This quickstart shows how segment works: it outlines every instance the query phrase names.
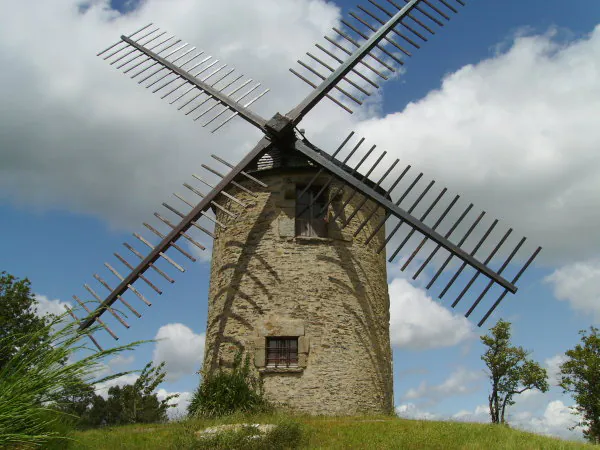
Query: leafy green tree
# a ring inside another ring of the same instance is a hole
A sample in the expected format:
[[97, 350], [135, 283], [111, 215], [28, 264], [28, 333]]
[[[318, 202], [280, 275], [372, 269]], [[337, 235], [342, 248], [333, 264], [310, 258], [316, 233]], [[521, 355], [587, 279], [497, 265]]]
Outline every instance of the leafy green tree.
[[584, 427], [583, 434], [588, 441], [595, 444], [600, 444], [600, 338], [599, 329], [592, 326], [589, 331], [580, 330], [581, 342], [572, 349], [564, 352], [568, 359], [561, 365], [560, 384], [564, 391], [571, 393], [576, 403], [575, 411], [581, 415], [582, 419], [577, 425]]
[[510, 323], [500, 319], [491, 330], [491, 335], [482, 336], [481, 340], [487, 349], [481, 358], [487, 366], [492, 387], [489, 397], [489, 409], [492, 423], [506, 424], [505, 415], [506, 407], [514, 404], [514, 396], [535, 388], [545, 393], [549, 389], [546, 370], [533, 360], [526, 358], [531, 354], [520, 347], [513, 346], [510, 341], [511, 337]]
[[36, 316], [36, 310], [38, 303], [30, 289], [30, 281], [26, 278], [21, 280], [3, 271], [0, 275], [0, 339], [4, 343], [0, 348], [0, 370], [18, 352], [17, 343], [22, 336], [35, 336], [36, 341], [28, 344], [34, 347], [49, 345], [49, 332], [46, 327], [47, 319]]
[[164, 367], [166, 363], [162, 363], [155, 367], [149, 362], [144, 368], [135, 383], [122, 386], [109, 387], [107, 400], [97, 395], [92, 396], [89, 410], [82, 414], [83, 419], [82, 425], [92, 426], [163, 422], [167, 420], [167, 409], [174, 406], [169, 404], [171, 399], [177, 398], [179, 394], [173, 394], [160, 401], [154, 392], [165, 377]]
[[53, 396], [54, 408], [60, 411], [77, 417], [82, 422], [87, 420], [87, 416], [96, 396], [94, 387], [80, 379], [75, 379], [71, 382], [66, 384]]

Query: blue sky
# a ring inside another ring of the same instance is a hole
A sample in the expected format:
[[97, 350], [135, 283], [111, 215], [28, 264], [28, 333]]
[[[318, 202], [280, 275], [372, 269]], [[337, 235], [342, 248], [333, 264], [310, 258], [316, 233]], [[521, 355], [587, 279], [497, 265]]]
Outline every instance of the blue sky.
[[[17, 4], [7, 5], [9, 13], [0, 18], [0, 60], [5, 69], [0, 78], [2, 124], [0, 128], [0, 223], [3, 231], [0, 269], [30, 280], [45, 309], [55, 311], [74, 294], [84, 296], [83, 283], [98, 285], [91, 276], [98, 272], [113, 285], [117, 282], [101, 265], [106, 261], [117, 268], [114, 251], [127, 255], [121, 243], [134, 241], [131, 236], [171, 194], [214, 151], [235, 162], [256, 139], [258, 134], [237, 122], [213, 137], [93, 56], [117, 38], [153, 20], [193, 44], [207, 49], [273, 89], [258, 109], [266, 115], [289, 110], [307, 91], [287, 70], [340, 16], [353, 8], [354, 2], [265, 1], [264, 10], [237, 0], [225, 5], [192, 0], [124, 2], [94, 1], [79, 9], [81, 1], [61, 0], [50, 8], [41, 2], [36, 12]], [[563, 2], [534, 0], [526, 2], [472, 2], [414, 56], [399, 78], [384, 85], [383, 95], [353, 117], [328, 104], [316, 109], [305, 121], [316, 142], [330, 148], [353, 129], [424, 172], [515, 228], [515, 233], [544, 248], [543, 254], [520, 281], [517, 296], [508, 296], [486, 325], [502, 317], [513, 323], [515, 343], [533, 351], [533, 357], [549, 368], [555, 367], [560, 354], [577, 343], [579, 330], [598, 323], [600, 316], [599, 214], [596, 207], [600, 185], [600, 135], [592, 119], [600, 104], [600, 59], [599, 4], [588, 0], [573, 1], [567, 9]], [[408, 284], [395, 264], [389, 264], [388, 274], [397, 320], [393, 331], [395, 404], [407, 416], [486, 421], [487, 389], [478, 336], [485, 331], [449, 313], [447, 301], [436, 303], [422, 290], [422, 283]], [[123, 341], [168, 337], [163, 345], [147, 344], [126, 357], [107, 363], [107, 370], [140, 368], [153, 357], [167, 359], [172, 378], [161, 387], [169, 392], [191, 392], [197, 383], [206, 319], [209, 255], [192, 266], [159, 296], [144, 290], [154, 305], [149, 309], [131, 297], [143, 318], [128, 317], [129, 331], [111, 319], [106, 320]], [[517, 403], [509, 420], [527, 429], [578, 439], [580, 433], [567, 431], [571, 401], [555, 387], [547, 395], [529, 395]], [[100, 331], [96, 336], [106, 346], [113, 345], [109, 336]], [[468, 101], [456, 93], [466, 88]]]

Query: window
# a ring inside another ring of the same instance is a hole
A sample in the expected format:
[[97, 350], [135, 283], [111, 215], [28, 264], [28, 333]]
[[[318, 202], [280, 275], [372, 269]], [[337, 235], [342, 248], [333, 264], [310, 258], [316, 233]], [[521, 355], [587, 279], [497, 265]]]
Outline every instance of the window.
[[298, 366], [298, 337], [267, 337], [266, 360], [266, 365], [273, 367], [283, 367]]
[[322, 193], [320, 187], [314, 187], [305, 191], [304, 187], [297, 187], [296, 192], [296, 236], [321, 237], [327, 237], [327, 227], [325, 206], [326, 201], [325, 189]]

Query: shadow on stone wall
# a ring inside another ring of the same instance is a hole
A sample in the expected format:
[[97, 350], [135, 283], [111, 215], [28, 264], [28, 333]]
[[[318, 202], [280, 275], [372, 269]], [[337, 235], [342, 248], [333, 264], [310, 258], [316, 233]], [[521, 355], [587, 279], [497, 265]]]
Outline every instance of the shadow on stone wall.
[[[262, 314], [263, 310], [249, 295], [241, 290], [240, 286], [244, 276], [250, 277], [268, 299], [272, 300], [272, 294], [263, 283], [249, 271], [249, 266], [252, 261], [259, 261], [264, 269], [269, 274], [279, 283], [280, 279], [274, 268], [269, 265], [265, 259], [256, 252], [263, 237], [269, 230], [272, 222], [276, 218], [270, 205], [272, 193], [270, 193], [251, 229], [246, 235], [246, 241], [234, 240], [226, 241], [223, 245], [227, 247], [238, 247], [241, 251], [236, 261], [224, 264], [217, 268], [220, 277], [228, 271], [233, 270], [229, 284], [218, 291], [213, 300], [226, 296], [221, 311], [208, 326], [214, 336], [214, 343], [207, 350], [205, 361], [210, 374], [221, 365], [226, 366], [231, 366], [231, 361], [221, 359], [220, 352], [223, 344], [228, 343], [235, 346], [236, 350], [244, 350], [244, 345], [239, 339], [233, 336], [226, 336], [225, 331], [228, 321], [232, 318], [252, 330], [253, 325], [237, 314], [232, 311], [234, 300], [238, 297]], [[216, 331], [212, 331], [216, 327]]]
[[[361, 262], [351, 251], [352, 245], [334, 245], [333, 247], [339, 257], [333, 258], [322, 256], [318, 259], [339, 266], [346, 273], [351, 284], [330, 276], [329, 280], [346, 291], [351, 296], [356, 299], [356, 303], [345, 302], [343, 306], [346, 311], [354, 317], [357, 323], [361, 324], [361, 329], [355, 329], [355, 333], [368, 355], [371, 364], [376, 370], [372, 371], [373, 384], [377, 386], [380, 393], [386, 404], [385, 406], [391, 413], [393, 409], [392, 390], [392, 375], [388, 360], [391, 355], [389, 336], [384, 336], [379, 331], [381, 327], [381, 320], [389, 320], [387, 313], [381, 317], [381, 312], [373, 311], [368, 292], [375, 293], [378, 288], [370, 283], [368, 275], [365, 271]], [[361, 281], [360, 275], [370, 285], [368, 291]], [[370, 247], [374, 249], [377, 244], [378, 239], [374, 239]], [[355, 310], [355, 303], [360, 307], [360, 313]]]

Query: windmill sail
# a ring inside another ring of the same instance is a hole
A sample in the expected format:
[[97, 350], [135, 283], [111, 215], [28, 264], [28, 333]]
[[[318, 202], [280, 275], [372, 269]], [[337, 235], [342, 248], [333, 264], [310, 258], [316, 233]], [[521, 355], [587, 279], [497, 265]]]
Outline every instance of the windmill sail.
[[118, 336], [101, 321], [100, 316], [108, 310], [125, 328], [130, 327], [112, 306], [118, 299], [137, 316], [142, 316], [122, 298], [125, 292], [129, 290], [150, 307], [150, 304], [134, 285], [140, 279], [159, 294], [163, 293], [144, 274], [152, 269], [172, 284], [173, 279], [155, 265], [156, 261], [162, 258], [180, 272], [185, 272], [184, 268], [167, 255], [167, 250], [174, 248], [192, 262], [196, 259], [176, 243], [182, 238], [204, 251], [206, 247], [191, 237], [188, 233], [189, 228], [195, 227], [210, 237], [214, 237], [213, 233], [197, 222], [201, 217], [208, 217], [218, 226], [222, 226], [217, 220], [209, 216], [208, 211], [211, 207], [216, 207], [230, 215], [237, 215], [214, 201], [219, 194], [225, 196], [242, 207], [247, 206], [225, 191], [230, 185], [242, 186], [233, 179], [239, 176], [245, 176], [263, 189], [266, 185], [244, 171], [245, 167], [268, 148], [272, 144], [264, 137], [242, 160], [238, 165], [234, 166], [214, 154], [213, 158], [232, 169], [225, 175], [206, 165], [202, 165], [209, 173], [220, 175], [221, 179], [217, 185], [213, 185], [197, 175], [193, 177], [212, 188], [206, 195], [188, 183], [183, 184], [202, 198], [196, 205], [186, 202], [192, 209], [186, 215], [164, 202], [164, 207], [182, 219], [175, 225], [158, 213], [153, 214], [168, 228], [168, 232], [162, 233], [150, 224], [144, 223], [145, 227], [162, 239], [156, 247], [138, 233], [132, 234], [150, 250], [145, 256], [130, 244], [125, 242], [124, 246], [141, 260], [135, 267], [119, 254], [114, 253], [118, 260], [131, 270], [127, 276], [123, 276], [108, 263], [104, 266], [121, 281], [114, 289], [96, 273], [93, 277], [110, 292], [103, 301], [93, 288], [84, 283], [85, 288], [98, 303], [93, 312], [75, 296], [76, 301], [89, 313], [80, 323], [80, 329], [86, 329], [96, 321], [116, 340]]
[[150, 24], [127, 36], [122, 36], [118, 42], [97, 54], [112, 65], [114, 65], [153, 93], [159, 93], [161, 97], [196, 121], [202, 119], [202, 127], [211, 125], [213, 133], [238, 115], [253, 125], [264, 130], [265, 120], [247, 108], [267, 93], [269, 89], [261, 89], [261, 84], [241, 75], [234, 74], [235, 70], [200, 51], [194, 48]]
[[[406, 210], [401, 205], [421, 179], [423, 174], [419, 174], [395, 202], [393, 198], [399, 196], [394, 190], [411, 166], [408, 166], [385, 192], [381, 192], [380, 185], [396, 165], [398, 161], [393, 162], [383, 176], [375, 183], [367, 178], [382, 161], [385, 154], [384, 151], [364, 176], [357, 172], [376, 147], [372, 146], [354, 168], [346, 164], [365, 139], [360, 140], [342, 162], [336, 158], [353, 133], [351, 133], [332, 156], [307, 141], [296, 140], [295, 149], [314, 161], [324, 170], [342, 181], [351, 188], [349, 196], [338, 211], [343, 211], [345, 207], [355, 195], [361, 195], [363, 199], [356, 210], [341, 222], [342, 227], [347, 226], [356, 214], [370, 199], [376, 206], [354, 232], [356, 237], [375, 213], [377, 208], [382, 208], [385, 212], [385, 217], [366, 239], [365, 244], [369, 243], [381, 228], [393, 217], [397, 222], [377, 251], [383, 251], [402, 226], [406, 223], [410, 230], [399, 245], [392, 253], [388, 261], [393, 262], [415, 233], [423, 237], [410, 256], [404, 263], [401, 270], [405, 270], [424, 247], [427, 241], [435, 242], [436, 246], [411, 278], [417, 278], [440, 250], [446, 253], [446, 259], [426, 286], [429, 290], [455, 257], [462, 263], [439, 294], [439, 298], [443, 298], [450, 288], [465, 271], [467, 267], [474, 269], [475, 273], [453, 302], [451, 307], [455, 308], [481, 274], [489, 280], [488, 285], [471, 306], [464, 316], [469, 317], [490, 289], [494, 283], [503, 289], [502, 294], [477, 324], [481, 326], [508, 292], [517, 293], [515, 284], [540, 251], [541, 247], [537, 248], [524, 265], [510, 281], [503, 276], [504, 271], [525, 242], [525, 238], [521, 239], [498, 270], [491, 269], [490, 264], [513, 230], [508, 229], [483, 262], [477, 254], [498, 223], [496, 218], [488, 228], [471, 251], [465, 250], [464, 244], [481, 223], [481, 219], [486, 215], [482, 211], [474, 220], [470, 219], [471, 223], [467, 231], [456, 241], [456, 237], [453, 233], [473, 208], [473, 204], [469, 205], [444, 236], [436, 230], [459, 200], [458, 194], [441, 213], [432, 215], [438, 217], [434, 224], [428, 225], [426, 220], [448, 190], [443, 188], [420, 217], [413, 216], [413, 212], [430, 190], [436, 181], [431, 181]], [[316, 177], [303, 190], [309, 190]], [[329, 220], [339, 219], [339, 213]], [[323, 215], [329, 204], [321, 209]]]
[[387, 80], [424, 43], [428, 41], [428, 37], [435, 34], [434, 28], [442, 27], [465, 3], [461, 0], [405, 0], [402, 6], [393, 0], [379, 1], [369, 0], [369, 7], [358, 5], [359, 12], [351, 11], [348, 18], [341, 21], [342, 27], [333, 27], [334, 37], [325, 36], [325, 42], [314, 44], [318, 50], [316, 55], [310, 52], [305, 53], [308, 58], [297, 61], [300, 66], [298, 70], [291, 68], [291, 72], [314, 89], [307, 98], [286, 115], [295, 123], [298, 122], [325, 96], [347, 112], [352, 113], [351, 104], [362, 105], [362, 100], [372, 94], [372, 89], [379, 89], [379, 83]]

